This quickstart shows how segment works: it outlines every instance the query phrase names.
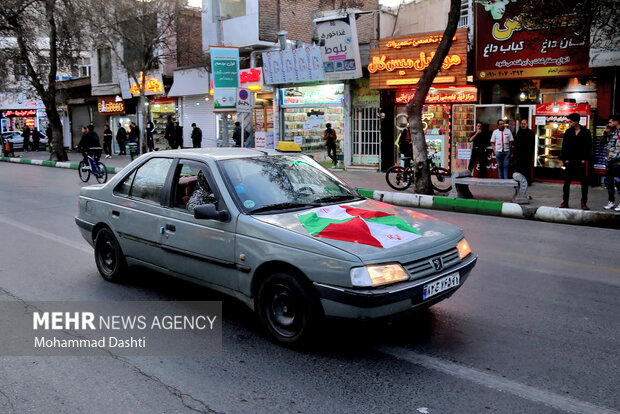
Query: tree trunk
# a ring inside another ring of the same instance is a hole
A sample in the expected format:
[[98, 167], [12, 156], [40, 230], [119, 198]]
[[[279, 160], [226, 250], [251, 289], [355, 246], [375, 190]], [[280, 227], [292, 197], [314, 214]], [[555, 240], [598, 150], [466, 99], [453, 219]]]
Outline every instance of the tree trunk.
[[45, 102], [47, 117], [52, 129], [52, 137], [48, 137], [49, 143], [52, 149], [50, 155], [50, 161], [68, 161], [68, 157], [64, 149], [63, 134], [63, 128], [62, 123], [57, 111], [55, 103], [52, 106]]
[[433, 195], [433, 190], [431, 184], [427, 150], [422, 121], [422, 111], [425, 100], [433, 81], [449, 51], [455, 34], [457, 29], [460, 16], [461, 0], [451, 0], [448, 22], [441, 41], [430, 64], [425, 70], [419, 82], [416, 87], [415, 95], [407, 105], [407, 112], [409, 123], [409, 128], [413, 144], [413, 155], [412, 166], [415, 171], [415, 181], [414, 185], [416, 193]]

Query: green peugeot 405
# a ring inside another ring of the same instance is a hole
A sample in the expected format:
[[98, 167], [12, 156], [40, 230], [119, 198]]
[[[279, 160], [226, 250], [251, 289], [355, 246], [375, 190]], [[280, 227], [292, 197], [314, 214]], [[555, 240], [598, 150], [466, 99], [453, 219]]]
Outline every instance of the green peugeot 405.
[[126, 276], [128, 266], [140, 266], [185, 279], [234, 296], [255, 310], [268, 333], [279, 342], [293, 344], [310, 338], [322, 319], [328, 317], [363, 319], [383, 318], [430, 306], [452, 295], [464, 282], [477, 260], [459, 228], [416, 211], [368, 199], [308, 156], [271, 150], [229, 148], [205, 149], [153, 152], [136, 159], [106, 184], [82, 187], [79, 200], [79, 213], [75, 220], [82, 235], [94, 248], [96, 266], [105, 280], [118, 281]]

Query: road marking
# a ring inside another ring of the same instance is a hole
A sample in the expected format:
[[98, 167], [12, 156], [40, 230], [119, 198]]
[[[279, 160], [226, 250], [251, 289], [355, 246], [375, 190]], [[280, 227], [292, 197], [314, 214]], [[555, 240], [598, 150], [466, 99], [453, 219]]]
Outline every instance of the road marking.
[[533, 387], [503, 378], [499, 376], [437, 358], [422, 354], [396, 346], [383, 345], [374, 349], [384, 354], [430, 369], [441, 372], [454, 377], [471, 381], [483, 386], [496, 390], [509, 393], [531, 401], [540, 403], [567, 412], [589, 414], [593, 413], [608, 414], [619, 414], [613, 410], [576, 399]]
[[602, 266], [587, 264], [559, 259], [532, 256], [528, 255], [511, 252], [493, 250], [484, 248], [476, 247], [475, 250], [496, 255], [503, 255], [526, 260], [565, 265], [571, 267], [579, 267], [591, 270], [602, 271], [614, 273], [620, 273], [620, 268], [614, 268]]
[[60, 243], [84, 252], [91, 253], [93, 252], [92, 248], [89, 246], [45, 231], [25, 224], [20, 223], [3, 216], [0, 216], [0, 222], [4, 224], [12, 226], [24, 231], [34, 234], [37, 236], [45, 238], [55, 242]]

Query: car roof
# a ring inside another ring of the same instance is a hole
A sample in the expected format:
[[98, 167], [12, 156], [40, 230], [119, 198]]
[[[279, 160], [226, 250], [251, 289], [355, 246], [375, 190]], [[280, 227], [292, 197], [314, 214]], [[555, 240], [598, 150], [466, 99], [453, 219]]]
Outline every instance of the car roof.
[[293, 153], [287, 153], [279, 152], [274, 150], [250, 149], [234, 147], [222, 148], [218, 147], [216, 148], [192, 148], [176, 150], [169, 150], [151, 153], [153, 155], [171, 155], [179, 157], [185, 157], [189, 155], [204, 157], [216, 160], [220, 160], [242, 158], [250, 158], [264, 156], [274, 156], [283, 155], [300, 154], [299, 152]]

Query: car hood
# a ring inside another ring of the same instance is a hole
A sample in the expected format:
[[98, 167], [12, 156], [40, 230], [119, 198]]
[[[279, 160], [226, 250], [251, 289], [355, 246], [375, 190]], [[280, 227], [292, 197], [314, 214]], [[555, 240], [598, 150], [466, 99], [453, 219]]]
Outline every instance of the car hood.
[[352, 207], [367, 210], [384, 212], [401, 218], [420, 232], [421, 236], [411, 241], [391, 247], [377, 247], [372, 245], [313, 236], [309, 233], [300, 221], [299, 216], [316, 210], [315, 208], [291, 212], [281, 212], [269, 215], [252, 215], [254, 219], [297, 233], [313, 238], [319, 242], [327, 244], [355, 255], [364, 263], [369, 263], [387, 260], [410, 260], [418, 256], [423, 257], [450, 248], [454, 248], [463, 235], [462, 229], [436, 219], [409, 208], [403, 208], [372, 200], [364, 200], [358, 202], [335, 204], [345, 207]]

